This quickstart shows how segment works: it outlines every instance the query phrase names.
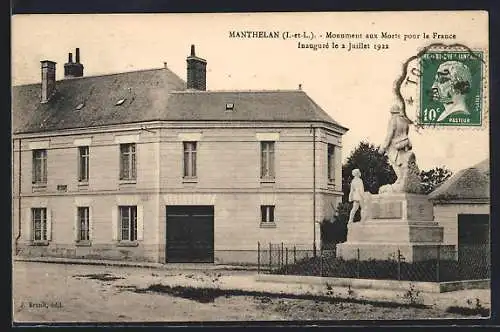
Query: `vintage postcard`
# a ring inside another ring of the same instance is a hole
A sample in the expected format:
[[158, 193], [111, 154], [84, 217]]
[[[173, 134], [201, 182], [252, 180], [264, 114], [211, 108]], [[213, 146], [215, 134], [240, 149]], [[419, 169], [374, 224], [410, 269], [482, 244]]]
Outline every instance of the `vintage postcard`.
[[422, 11], [418, 12], [373, 12], [57, 15], [14, 15], [12, 21], [12, 181], [13, 323], [40, 324], [58, 323], [219, 322], [463, 319], [490, 318], [490, 154], [488, 13], [484, 11]]

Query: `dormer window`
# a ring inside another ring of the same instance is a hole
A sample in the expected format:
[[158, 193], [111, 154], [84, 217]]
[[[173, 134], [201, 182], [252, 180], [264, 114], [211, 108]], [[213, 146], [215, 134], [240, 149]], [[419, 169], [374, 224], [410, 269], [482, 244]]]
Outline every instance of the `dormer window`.
[[123, 99], [118, 100], [115, 104], [115, 106], [119, 106], [123, 104], [124, 103], [126, 99], [125, 98]]
[[233, 111], [234, 109], [234, 104], [232, 103], [226, 103], [226, 107], [225, 110], [228, 111]]

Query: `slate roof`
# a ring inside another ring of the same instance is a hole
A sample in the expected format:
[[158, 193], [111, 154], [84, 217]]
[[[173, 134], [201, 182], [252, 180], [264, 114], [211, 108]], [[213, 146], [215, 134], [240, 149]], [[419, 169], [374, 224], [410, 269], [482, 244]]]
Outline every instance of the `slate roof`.
[[[170, 95], [166, 117], [170, 120], [217, 120], [240, 121], [319, 121], [332, 123], [338, 126], [341, 126], [323, 110], [304, 92], [300, 90], [276, 90], [274, 91], [196, 91], [174, 92]], [[226, 103], [234, 103], [234, 110], [226, 111]]]
[[[55, 83], [57, 91], [47, 104], [40, 103], [41, 83], [13, 87], [12, 129], [14, 133], [29, 133], [46, 131], [158, 120], [177, 121], [319, 121], [333, 124], [346, 130], [334, 120], [304, 92], [300, 90], [244, 91], [200, 91], [186, 90], [186, 83], [168, 68], [161, 68], [98, 76], [90, 76], [60, 80]], [[234, 103], [234, 111], [226, 111], [226, 103]], [[116, 105], [121, 99], [125, 99], [121, 105]]]
[[490, 196], [490, 168], [489, 159], [487, 159], [469, 168], [463, 169], [453, 175], [439, 187], [429, 194], [429, 199], [442, 201], [477, 200], [489, 200]]

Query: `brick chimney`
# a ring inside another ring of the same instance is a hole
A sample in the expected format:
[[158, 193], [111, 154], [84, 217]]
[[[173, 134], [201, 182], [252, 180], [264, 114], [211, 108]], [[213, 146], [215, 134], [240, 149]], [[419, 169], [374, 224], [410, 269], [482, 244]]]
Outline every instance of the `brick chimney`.
[[41, 102], [44, 103], [48, 102], [56, 90], [56, 62], [51, 61], [47, 60], [43, 60], [41, 63]]
[[192, 89], [204, 91], [206, 90], [206, 70], [207, 60], [200, 58], [195, 55], [195, 46], [191, 44], [191, 54], [187, 58], [187, 89]]
[[76, 48], [75, 60], [77, 61], [73, 62], [72, 56], [72, 52], [68, 54], [68, 61], [69, 62], [64, 65], [64, 78], [67, 79], [67, 78], [82, 77], [83, 75], [83, 71], [84, 67], [80, 62], [80, 52], [79, 48]]

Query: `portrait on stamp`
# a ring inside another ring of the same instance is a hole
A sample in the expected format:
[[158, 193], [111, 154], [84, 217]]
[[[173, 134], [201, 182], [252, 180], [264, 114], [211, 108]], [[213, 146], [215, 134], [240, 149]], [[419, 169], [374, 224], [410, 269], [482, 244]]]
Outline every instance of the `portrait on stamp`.
[[446, 118], [456, 113], [462, 113], [469, 115], [470, 113], [465, 101], [466, 95], [470, 92], [471, 82], [471, 74], [469, 68], [461, 62], [457, 61], [448, 61], [441, 64], [436, 72], [435, 80], [432, 86], [432, 96], [433, 100], [441, 102], [444, 107], [444, 111], [441, 113], [436, 121], [441, 122]]
[[459, 49], [450, 48], [446, 50], [430, 51], [423, 55], [420, 62], [421, 80], [420, 111], [419, 122], [425, 125], [448, 126], [480, 126], [483, 118], [482, 92], [483, 88], [483, 58], [481, 52], [469, 51], [463, 48]]

